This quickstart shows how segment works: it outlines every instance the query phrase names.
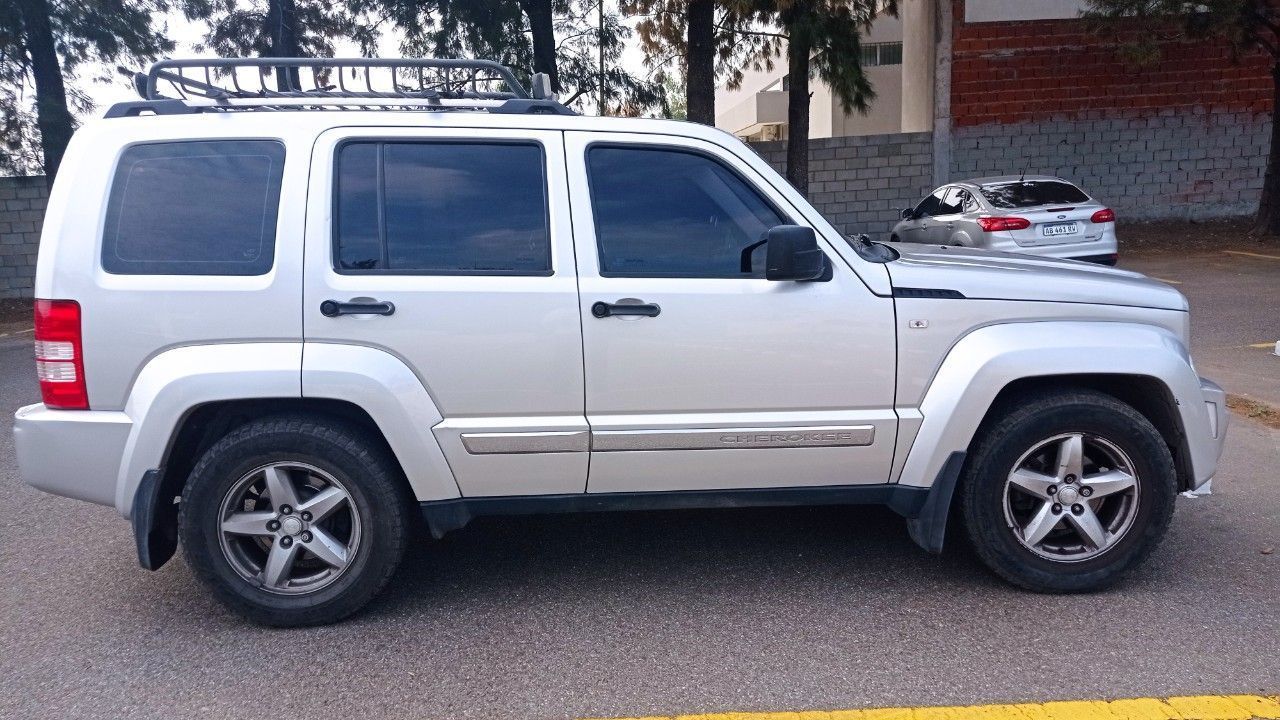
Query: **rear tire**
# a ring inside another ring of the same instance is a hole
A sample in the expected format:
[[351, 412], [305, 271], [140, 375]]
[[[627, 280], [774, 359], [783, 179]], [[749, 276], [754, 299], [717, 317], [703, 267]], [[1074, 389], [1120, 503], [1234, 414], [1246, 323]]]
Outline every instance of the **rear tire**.
[[270, 626], [291, 627], [331, 623], [343, 619], [369, 602], [386, 584], [399, 565], [413, 529], [412, 502], [399, 470], [383, 446], [360, 428], [346, 422], [302, 416], [281, 416], [253, 421], [231, 431], [203, 453], [183, 491], [179, 524], [184, 555], [199, 580], [229, 609], [255, 622]]
[[1170, 450], [1153, 424], [1132, 407], [1108, 395], [1088, 390], [1056, 392], [1005, 411], [996, 421], [985, 426], [965, 468], [960, 491], [960, 511], [970, 539], [980, 559], [999, 576], [1016, 585], [1036, 592], [1064, 593], [1095, 591], [1113, 585], [1154, 550], [1169, 526], [1176, 494], [1176, 475]]

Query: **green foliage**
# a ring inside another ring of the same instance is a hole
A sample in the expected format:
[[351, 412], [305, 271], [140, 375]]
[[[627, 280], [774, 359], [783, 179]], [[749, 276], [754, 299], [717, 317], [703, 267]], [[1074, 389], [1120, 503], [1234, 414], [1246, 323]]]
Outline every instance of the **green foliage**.
[[[688, 27], [687, 0], [621, 0], [620, 7], [624, 15], [639, 18], [636, 29], [647, 68], [662, 69], [672, 64], [684, 70], [688, 51], [687, 33]], [[755, 4], [734, 0], [720, 0], [716, 3], [714, 44], [716, 55], [716, 71], [732, 88], [741, 82], [743, 69], [774, 45], [773, 39], [768, 35], [752, 31], [760, 15]]]
[[1121, 45], [1122, 52], [1131, 60], [1144, 63], [1154, 62], [1160, 58], [1159, 45], [1161, 40], [1191, 39], [1212, 40], [1227, 43], [1237, 57], [1261, 48], [1280, 61], [1280, 4], [1273, 0], [1200, 0], [1193, 2], [1186, 0], [1090, 0], [1090, 8], [1083, 13], [1101, 33], [1117, 36], [1127, 30], [1142, 28], [1147, 30], [1126, 39]]
[[687, 104], [685, 98], [685, 82], [682, 76], [672, 73], [663, 73], [661, 79], [667, 100], [667, 104], [662, 113], [662, 117], [668, 119], [687, 120]]
[[[377, 37], [357, 22], [357, 18], [344, 3], [337, 0], [293, 0], [285, 4], [278, 0], [181, 0], [182, 11], [188, 19], [206, 22], [208, 30], [194, 49], [198, 52], [210, 52], [222, 57], [267, 56], [329, 57], [334, 55], [333, 40], [340, 38], [355, 39], [366, 54], [370, 54]], [[272, 27], [278, 21], [283, 7], [291, 11], [296, 47], [291, 49], [278, 49], [273, 44]]]
[[[60, 73], [67, 85], [67, 110], [88, 111], [91, 105], [84, 93], [71, 83], [78, 68], [89, 65], [142, 64], [173, 48], [172, 42], [152, 26], [152, 16], [169, 10], [168, 0], [78, 0], [74, 2], [48, 2], [44, 0], [9, 0], [0, 4], [0, 133], [0, 171], [15, 173], [38, 172], [41, 168], [34, 92], [36, 72]], [[41, 40], [32, 36], [30, 14], [34, 8], [47, 12], [59, 68], [38, 66], [32, 61], [31, 44]]]
[[878, 13], [897, 14], [897, 0], [778, 0], [761, 5], [765, 18], [771, 13], [782, 27], [787, 41], [800, 43], [811, 49], [810, 72], [828, 85], [845, 112], [867, 112], [876, 93], [862, 66], [861, 33], [868, 28]]
[[[530, 27], [531, 21], [520, 0], [353, 0], [359, 12], [373, 18], [374, 26], [393, 25], [405, 35], [401, 50], [407, 55], [492, 58], [512, 68], [518, 78], [527, 83], [534, 69], [534, 41]], [[599, 26], [599, 0], [550, 0], [554, 38], [554, 52], [561, 100], [585, 111], [595, 111], [601, 79], [600, 54], [603, 39], [605, 101], [611, 113], [635, 115], [663, 105], [666, 99], [659, 79], [635, 77], [621, 65], [623, 51], [633, 32], [614, 10], [605, 10], [603, 34]]]

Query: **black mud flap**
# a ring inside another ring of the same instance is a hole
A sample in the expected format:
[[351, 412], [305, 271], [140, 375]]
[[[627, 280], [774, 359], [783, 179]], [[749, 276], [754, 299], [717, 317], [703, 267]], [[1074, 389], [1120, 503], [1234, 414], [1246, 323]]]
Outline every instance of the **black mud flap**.
[[145, 569], [154, 571], [163, 566], [175, 553], [177, 546], [177, 519], [179, 507], [172, 494], [162, 493], [161, 472], [153, 468], [145, 473], [134, 498], [131, 517], [134, 531], [139, 563]]
[[918, 515], [907, 520], [909, 534], [912, 540], [926, 551], [935, 554], [940, 554], [943, 549], [947, 523], [954, 491], [963, 467], [966, 454], [958, 451], [950, 454], [938, 474]]

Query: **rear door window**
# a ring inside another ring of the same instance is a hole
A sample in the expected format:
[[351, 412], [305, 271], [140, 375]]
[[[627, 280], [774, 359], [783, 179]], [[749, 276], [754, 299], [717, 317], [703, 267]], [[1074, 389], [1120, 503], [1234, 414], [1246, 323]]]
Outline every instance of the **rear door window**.
[[215, 275], [249, 276], [266, 274], [273, 265], [277, 219], [285, 150], [281, 142], [265, 140], [219, 140], [140, 144], [125, 149], [117, 166], [108, 202], [101, 258], [103, 270], [116, 274]]
[[941, 202], [938, 215], [947, 215], [958, 214], [962, 212], [963, 198], [963, 191], [956, 187], [948, 188]]
[[1043, 205], [1072, 205], [1087, 202], [1090, 198], [1072, 184], [1060, 181], [1026, 181], [981, 186], [981, 193], [988, 202], [996, 208], [1009, 209], [1032, 207]]
[[345, 143], [338, 151], [335, 226], [335, 267], [342, 273], [375, 272], [429, 275], [551, 275], [552, 269], [544, 158], [541, 145], [527, 142], [359, 142]]

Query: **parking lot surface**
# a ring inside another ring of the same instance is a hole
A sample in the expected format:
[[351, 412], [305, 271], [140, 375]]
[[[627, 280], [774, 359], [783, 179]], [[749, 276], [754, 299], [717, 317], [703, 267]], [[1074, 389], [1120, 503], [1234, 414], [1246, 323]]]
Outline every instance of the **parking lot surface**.
[[[283, 632], [251, 626], [222, 610], [199, 586], [179, 558], [154, 574], [137, 568], [130, 528], [113, 510], [42, 494], [19, 483], [9, 422], [14, 408], [37, 399], [28, 334], [0, 338], [0, 718], [202, 717], [539, 718], [975, 704], [1222, 694], [1276, 695], [1280, 680], [1280, 431], [1235, 417], [1213, 496], [1180, 500], [1170, 534], [1152, 559], [1119, 588], [1096, 595], [1046, 596], [1017, 591], [994, 578], [956, 541], [940, 559], [917, 550], [894, 514], [870, 508], [709, 511], [479, 520], [464, 530], [417, 548], [384, 595], [356, 618], [336, 626]], [[1280, 401], [1280, 360], [1251, 345], [1280, 337], [1280, 260], [1216, 253], [1189, 261], [1138, 255], [1122, 264], [1173, 281], [1192, 299], [1197, 365], [1232, 391]]]
[[1121, 257], [1120, 266], [1170, 282], [1188, 298], [1192, 311], [1192, 349], [1199, 373], [1215, 380], [1230, 392], [1280, 407], [1280, 357], [1275, 356], [1276, 344], [1280, 339], [1280, 246], [1261, 246], [1186, 253], [1142, 253]]

